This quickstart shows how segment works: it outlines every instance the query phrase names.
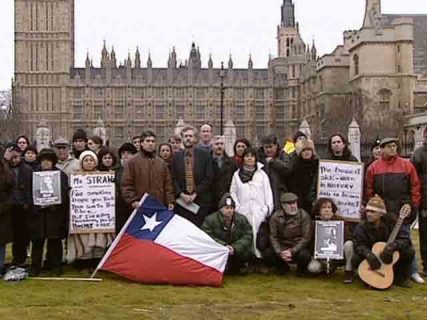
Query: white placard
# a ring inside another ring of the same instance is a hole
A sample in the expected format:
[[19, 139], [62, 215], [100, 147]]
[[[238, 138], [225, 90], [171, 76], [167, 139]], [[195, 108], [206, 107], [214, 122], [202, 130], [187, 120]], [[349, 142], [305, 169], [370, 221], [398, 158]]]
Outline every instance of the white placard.
[[315, 246], [314, 259], [324, 259], [339, 260], [344, 259], [343, 251], [344, 241], [344, 221], [316, 221], [315, 230]]
[[72, 175], [70, 180], [71, 184], [70, 204], [70, 234], [83, 233], [101, 233], [114, 232], [115, 228], [115, 173], [93, 173], [95, 174], [76, 175]]
[[338, 208], [338, 215], [346, 220], [353, 221], [360, 221], [360, 211], [362, 203], [363, 191], [364, 167], [363, 163], [337, 161], [321, 160], [319, 162], [318, 187], [318, 197], [325, 197], [333, 199]]
[[33, 187], [33, 202], [35, 206], [42, 206], [42, 207], [54, 205], [59, 205], [62, 203], [61, 192], [61, 179], [59, 170], [55, 170], [51, 171], [43, 171], [33, 172], [33, 179], [32, 183]]

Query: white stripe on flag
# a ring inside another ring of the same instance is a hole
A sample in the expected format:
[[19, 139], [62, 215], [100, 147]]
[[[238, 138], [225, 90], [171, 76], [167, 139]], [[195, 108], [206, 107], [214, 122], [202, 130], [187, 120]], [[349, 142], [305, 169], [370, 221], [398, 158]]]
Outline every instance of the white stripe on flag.
[[190, 258], [215, 269], [221, 272], [224, 272], [228, 257], [229, 249], [215, 241], [203, 231], [187, 220], [177, 215], [173, 217], [164, 228], [154, 242], [163, 246], [185, 257]]

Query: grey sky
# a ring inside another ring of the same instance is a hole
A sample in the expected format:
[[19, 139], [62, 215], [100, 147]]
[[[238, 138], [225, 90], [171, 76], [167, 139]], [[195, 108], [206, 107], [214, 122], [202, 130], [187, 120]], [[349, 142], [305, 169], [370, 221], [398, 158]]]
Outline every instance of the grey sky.
[[[280, 6], [284, 0], [155, 0], [75, 0], [76, 10], [76, 66], [83, 66], [87, 51], [93, 59], [95, 66], [99, 65], [99, 58], [104, 38], [109, 50], [113, 44], [119, 61], [125, 60], [129, 51], [133, 57], [136, 46], [139, 46], [144, 64], [150, 51], [154, 67], [165, 67], [170, 49], [175, 45], [179, 60], [187, 60], [192, 40], [200, 47], [203, 67], [207, 65], [208, 57], [211, 52], [215, 68], [222, 60], [226, 62], [231, 52], [235, 67], [246, 67], [251, 52], [255, 68], [266, 68], [269, 53], [277, 55], [276, 28], [280, 21]], [[360, 29], [363, 19], [365, 0], [296, 0], [296, 17], [304, 40], [310, 44], [314, 38], [320, 55], [331, 51], [342, 42], [342, 31], [350, 29]], [[14, 68], [13, 0], [0, 0], [0, 88], [9, 88]], [[427, 13], [427, 0], [382, 0], [383, 13]]]

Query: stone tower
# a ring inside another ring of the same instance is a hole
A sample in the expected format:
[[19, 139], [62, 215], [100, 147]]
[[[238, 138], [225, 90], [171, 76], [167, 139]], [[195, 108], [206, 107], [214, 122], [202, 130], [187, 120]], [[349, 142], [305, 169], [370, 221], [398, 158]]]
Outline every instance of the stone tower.
[[298, 28], [298, 24], [295, 23], [295, 7], [292, 0], [284, 0], [283, 4], [281, 8], [281, 23], [278, 27], [277, 33], [278, 45], [278, 57], [287, 57], [291, 55], [291, 50], [295, 37], [299, 34]]
[[20, 97], [14, 101], [20, 115], [25, 134], [32, 135], [35, 131], [38, 123], [42, 119], [46, 120], [49, 126], [56, 128], [53, 133], [54, 136], [62, 135], [67, 132], [65, 126], [68, 110], [66, 85], [70, 77], [70, 70], [74, 65], [74, 0], [15, 0], [15, 83], [13, 87], [15, 97]]

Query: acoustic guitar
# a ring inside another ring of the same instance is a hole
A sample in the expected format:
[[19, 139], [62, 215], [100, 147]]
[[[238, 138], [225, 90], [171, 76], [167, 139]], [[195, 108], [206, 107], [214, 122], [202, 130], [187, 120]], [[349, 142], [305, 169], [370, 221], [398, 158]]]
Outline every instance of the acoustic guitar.
[[381, 261], [380, 256], [384, 249], [387, 244], [394, 241], [402, 225], [404, 220], [411, 212], [411, 208], [409, 204], [406, 204], [401, 207], [399, 214], [399, 217], [387, 241], [387, 243], [383, 242], [378, 242], [374, 244], [371, 250], [373, 254], [377, 256], [381, 263], [381, 267], [376, 270], [372, 270], [369, 265], [368, 261], [366, 259], [359, 265], [358, 272], [359, 276], [365, 283], [374, 288], [382, 290], [389, 288], [393, 284], [394, 274], [393, 269], [393, 265], [398, 261], [399, 257], [399, 252], [395, 251], [393, 254], [393, 258], [391, 264], [385, 264]]

